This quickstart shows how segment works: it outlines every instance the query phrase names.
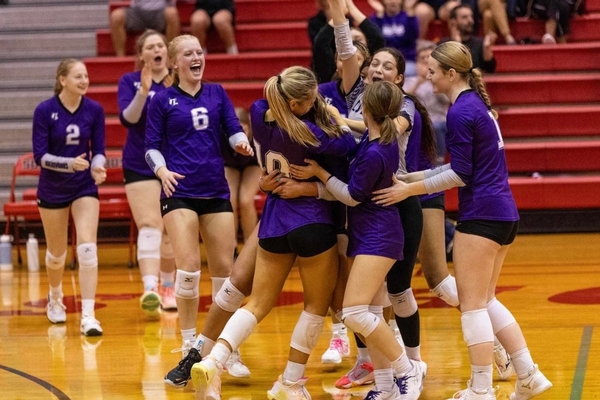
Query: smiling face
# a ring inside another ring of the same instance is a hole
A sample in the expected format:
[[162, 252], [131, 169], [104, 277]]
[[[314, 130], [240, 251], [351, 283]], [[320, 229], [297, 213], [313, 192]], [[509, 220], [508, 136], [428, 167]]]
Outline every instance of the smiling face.
[[157, 34], [148, 36], [144, 41], [138, 58], [146, 65], [151, 64], [153, 70], [158, 72], [167, 68], [167, 46], [162, 36]]
[[450, 76], [448, 72], [441, 68], [440, 63], [432, 57], [430, 55], [428, 62], [428, 68], [429, 72], [427, 78], [431, 81], [433, 90], [434, 93], [447, 94], [450, 88], [451, 83]]
[[384, 5], [385, 11], [388, 15], [395, 15], [401, 12], [402, 8], [402, 0], [383, 0], [382, 3]]
[[66, 75], [59, 76], [59, 81], [62, 87], [63, 91], [73, 95], [77, 95], [81, 96], [85, 95], [87, 90], [89, 86], [89, 79], [86, 67], [82, 62], [76, 62], [71, 66]]
[[398, 84], [402, 81], [403, 75], [399, 73], [396, 59], [392, 54], [386, 51], [380, 51], [374, 55], [367, 72], [367, 82], [385, 81]]
[[193, 84], [200, 82], [202, 78], [205, 66], [205, 56], [199, 41], [195, 38], [192, 37], [181, 40], [176, 47], [176, 54], [174, 58], [172, 66], [178, 75], [179, 77], [179, 81], [184, 83]]

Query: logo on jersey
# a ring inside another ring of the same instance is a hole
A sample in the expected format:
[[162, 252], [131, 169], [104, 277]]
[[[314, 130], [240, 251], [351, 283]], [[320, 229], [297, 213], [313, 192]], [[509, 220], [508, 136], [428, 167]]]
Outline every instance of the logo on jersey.
[[174, 105], [178, 105], [178, 102], [176, 98], [169, 98], [169, 105], [176, 106]]
[[151, 99], [152, 99], [156, 92], [152, 90], [151, 89], [148, 93], [148, 97]]
[[51, 119], [56, 121], [57, 119], [58, 121], [58, 112], [55, 112], [51, 114]]

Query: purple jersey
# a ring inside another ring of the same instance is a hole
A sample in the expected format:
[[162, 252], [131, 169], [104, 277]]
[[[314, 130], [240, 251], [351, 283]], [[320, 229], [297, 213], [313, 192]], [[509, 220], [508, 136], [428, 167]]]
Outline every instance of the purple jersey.
[[468, 90], [461, 93], [449, 110], [447, 120], [448, 129], [447, 140], [447, 146], [451, 159], [451, 167], [466, 185], [458, 189], [459, 199], [459, 221], [476, 219], [502, 221], [516, 221], [520, 218], [508, 183], [508, 175], [505, 157], [504, 144], [498, 124], [489, 110], [475, 90]]
[[[94, 155], [105, 155], [105, 121], [103, 108], [100, 104], [83, 96], [79, 106], [76, 111], [72, 113], [66, 109], [57, 95], [38, 105], [34, 112], [32, 134], [33, 151], [36, 163], [40, 166], [42, 157], [47, 153], [55, 156], [75, 158], [84, 153], [89, 162]], [[55, 171], [42, 167], [39, 180], [37, 194], [39, 198], [50, 203], [63, 203], [70, 202], [83, 195], [97, 195], [97, 189], [89, 169], [72, 173]]]
[[166, 89], [163, 82], [157, 83], [153, 81], [149, 91], [147, 99], [140, 118], [137, 123], [129, 123], [123, 116], [123, 112], [129, 105], [135, 96], [141, 85], [141, 70], [123, 75], [119, 81], [118, 90], [118, 95], [119, 115], [122, 125], [128, 129], [126, 142], [123, 148], [123, 168], [133, 171], [142, 176], [153, 177], [155, 176], [145, 160], [144, 150], [147, 113], [149, 102], [155, 94]]
[[[285, 176], [289, 176], [289, 164], [305, 165], [304, 158], [316, 159], [320, 155], [344, 156], [357, 147], [351, 134], [345, 134], [338, 138], [329, 138], [322, 129], [307, 119], [302, 120], [308, 126], [321, 143], [316, 147], [306, 147], [293, 141], [286, 132], [279, 127], [275, 122], [265, 122], [265, 114], [269, 107], [268, 103], [265, 99], [256, 101], [251, 107], [250, 112], [254, 141], [260, 165], [266, 167], [268, 173], [278, 168]], [[259, 238], [267, 238], [283, 236], [295, 229], [309, 224], [318, 223], [334, 224], [332, 213], [332, 206], [331, 202], [311, 197], [302, 197], [294, 199], [283, 199], [276, 195], [269, 194], [266, 200], [259, 229]]]
[[352, 198], [361, 203], [354, 207], [348, 207], [348, 233], [349, 241], [347, 255], [353, 257], [357, 255], [374, 255], [386, 257], [397, 260], [403, 260], [404, 233], [397, 207], [386, 207], [378, 205], [371, 200], [374, 191], [392, 186], [392, 177], [396, 172], [399, 159], [398, 146], [396, 141], [389, 144], [383, 144], [376, 140], [368, 141], [368, 132], [366, 132], [359, 145], [356, 157], [350, 162], [348, 190]]
[[185, 176], [185, 178], [178, 181], [173, 197], [196, 198], [216, 198], [229, 199], [229, 189], [224, 173], [224, 164], [220, 149], [221, 135], [232, 136], [243, 131], [230, 100], [222, 86], [218, 84], [203, 83], [200, 91], [194, 96], [185, 93], [177, 85], [155, 94], [148, 108], [145, 151], [153, 149], [162, 152], [169, 170]]
[[378, 18], [375, 14], [368, 19], [380, 28], [385, 40], [386, 46], [393, 47], [399, 50], [406, 60], [416, 61], [416, 44], [419, 34], [419, 26], [417, 17], [413, 16], [408, 16], [404, 10], [394, 16], [388, 16], [386, 13], [382, 18]]
[[345, 97], [340, 87], [341, 81], [337, 80], [338, 81], [333, 81], [319, 84], [318, 88], [319, 92], [328, 104], [332, 105], [338, 110], [342, 117], [347, 117], [348, 113], [348, 108]]

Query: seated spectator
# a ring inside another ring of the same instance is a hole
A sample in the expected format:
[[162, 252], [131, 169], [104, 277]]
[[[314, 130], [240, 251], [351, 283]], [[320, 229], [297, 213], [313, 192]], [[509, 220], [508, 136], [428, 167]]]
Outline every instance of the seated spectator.
[[497, 39], [497, 35], [492, 31], [488, 32], [484, 38], [474, 35], [474, 25], [473, 12], [470, 6], [466, 4], [462, 4], [452, 9], [448, 23], [450, 33], [451, 37], [441, 39], [439, 43], [441, 43], [452, 40], [460, 42], [468, 47], [471, 52], [473, 60], [473, 67], [481, 69], [482, 71], [491, 73], [495, 71], [496, 63], [492, 48]]
[[130, 6], [118, 8], [112, 11], [110, 18], [110, 25], [111, 35], [116, 56], [125, 56], [126, 52], [126, 42], [128, 33], [140, 33], [148, 29], [152, 29], [164, 33], [168, 41], [179, 35], [180, 27], [180, 23], [178, 11], [175, 5], [175, 0], [131, 0]]
[[[337, 68], [335, 54], [336, 50], [333, 25], [331, 19], [318, 33], [313, 44], [312, 68], [320, 83], [328, 82], [332, 80]], [[364, 15], [356, 6], [352, 0], [346, 0], [348, 18], [355, 26], [351, 28], [352, 40], [360, 42], [367, 46], [369, 52], [371, 53], [381, 48], [386, 44], [379, 28]]]
[[235, 8], [233, 0], [196, 0], [195, 10], [192, 14], [190, 20], [190, 33], [197, 37], [205, 53], [207, 52], [207, 33], [213, 25], [224, 44], [227, 54], [238, 54], [238, 50], [235, 37]]
[[505, 3], [503, 0], [478, 0], [478, 8], [482, 21], [484, 36], [490, 32], [495, 32], [503, 38], [505, 43], [509, 45], [515, 45], [516, 41], [511, 33]]
[[427, 35], [430, 23], [437, 19], [447, 22], [449, 18], [450, 12], [453, 8], [462, 3], [456, 0], [422, 0], [417, 3], [415, 7], [415, 14], [419, 22], [419, 39], [425, 39]]
[[570, 22], [573, 12], [581, 12], [580, 8], [581, 2], [574, 3], [570, 0], [533, 0], [528, 3], [527, 17], [546, 20], [545, 27], [545, 33], [542, 37], [542, 44], [549, 44], [566, 43], [568, 35], [570, 32]]
[[424, 105], [430, 117], [436, 135], [437, 155], [436, 164], [440, 165], [444, 164], [446, 151], [445, 142], [445, 136], [447, 131], [446, 124], [446, 116], [450, 103], [448, 99], [445, 95], [434, 93], [432, 83], [427, 78], [429, 73], [428, 64], [429, 57], [435, 46], [435, 42], [421, 41], [417, 48], [417, 61], [416, 65], [417, 75], [415, 76], [406, 78], [403, 87], [404, 91], [409, 94], [416, 96]]
[[398, 49], [402, 54], [406, 61], [405, 77], [416, 75], [416, 42], [419, 36], [419, 23], [415, 15], [415, 8], [417, 0], [375, 0], [368, 0], [369, 5], [376, 11], [369, 19], [380, 28], [384, 38], [386, 46]]

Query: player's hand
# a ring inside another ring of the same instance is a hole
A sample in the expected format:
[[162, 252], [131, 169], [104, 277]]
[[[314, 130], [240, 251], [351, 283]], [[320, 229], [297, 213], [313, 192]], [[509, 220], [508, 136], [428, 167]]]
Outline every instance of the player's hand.
[[303, 160], [308, 164], [305, 166], [294, 165], [294, 164], [290, 165], [290, 171], [291, 177], [296, 179], [305, 180], [310, 178], [314, 176], [317, 176], [322, 169], [316, 161], [308, 159]]
[[94, 180], [95, 184], [98, 185], [102, 184], [106, 179], [107, 175], [106, 168], [102, 166], [96, 166], [98, 167], [93, 167], [91, 170], [91, 175]]
[[262, 191], [266, 193], [271, 192], [277, 188], [281, 184], [280, 182], [283, 175], [279, 170], [274, 170], [267, 174], [266, 168], [263, 167], [261, 176], [259, 180], [259, 186]]
[[252, 148], [248, 142], [238, 142], [235, 146], [235, 151], [240, 154], [247, 156], [253, 156], [254, 152]]
[[161, 181], [162, 187], [164, 192], [167, 197], [171, 197], [174, 194], [176, 186], [178, 186], [178, 180], [184, 179], [185, 176], [169, 170], [165, 167], [161, 167], [157, 172], [157, 175]]
[[80, 155], [76, 157], [75, 156], [72, 166], [74, 171], [83, 171], [89, 168], [90, 165], [88, 160], [86, 160], [86, 153], [84, 153]]

